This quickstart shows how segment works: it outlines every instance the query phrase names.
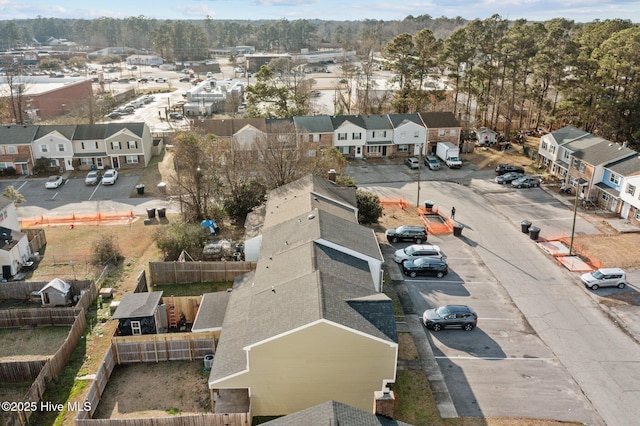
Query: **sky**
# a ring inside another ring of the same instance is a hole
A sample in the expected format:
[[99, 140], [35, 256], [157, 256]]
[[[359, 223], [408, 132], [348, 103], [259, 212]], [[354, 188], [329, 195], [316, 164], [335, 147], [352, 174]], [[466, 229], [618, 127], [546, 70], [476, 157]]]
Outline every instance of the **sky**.
[[529, 21], [543, 21], [560, 17], [580, 22], [611, 19], [627, 19], [636, 23], [640, 22], [640, 0], [423, 0], [394, 1], [390, 0], [177, 0], [104, 0], [100, 1], [84, 0], [0, 0], [0, 20], [29, 19], [38, 17], [75, 18], [92, 19], [102, 17], [124, 18], [130, 16], [145, 16], [150, 18], [182, 20], [187, 19], [203, 19], [209, 16], [214, 19], [241, 19], [245, 20], [268, 19], [278, 20], [315, 19], [344, 21], [369, 19], [384, 20], [401, 20], [408, 16], [429, 15], [434, 18], [443, 17], [454, 18], [458, 16], [470, 20], [477, 18], [484, 19], [498, 13], [503, 19], [513, 20], [523, 18]]

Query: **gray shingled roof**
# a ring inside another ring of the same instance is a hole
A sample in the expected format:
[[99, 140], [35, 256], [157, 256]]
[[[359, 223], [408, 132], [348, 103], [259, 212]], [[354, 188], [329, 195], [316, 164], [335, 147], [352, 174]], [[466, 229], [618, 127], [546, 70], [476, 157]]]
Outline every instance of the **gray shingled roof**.
[[582, 137], [569, 141], [564, 142], [562, 145], [565, 149], [571, 152], [579, 152], [579, 151], [594, 145], [605, 142], [605, 143], [609, 143], [609, 141], [591, 134], [587, 134]]
[[58, 132], [62, 135], [69, 140], [73, 139], [77, 126], [78, 125], [40, 125], [38, 130], [35, 135], [34, 139], [39, 139], [53, 132]]
[[34, 139], [34, 137], [37, 132], [39, 126], [21, 126], [13, 125], [11, 126], [0, 126], [0, 144], [5, 145], [13, 145], [30, 144]]
[[424, 127], [424, 124], [419, 116], [416, 112], [415, 114], [389, 114], [389, 119], [395, 129], [406, 122], [412, 122], [419, 125]]
[[587, 147], [573, 153], [573, 156], [591, 165], [600, 165], [637, 155], [635, 151], [622, 145], [607, 141], [604, 141]]
[[303, 116], [299, 117], [294, 117], [293, 120], [296, 127], [297, 131], [301, 132], [312, 133], [323, 133], [327, 134], [329, 133], [333, 133], [334, 130], [332, 122], [329, 116]]
[[161, 291], [153, 291], [155, 292], [136, 293], [124, 295], [112, 317], [115, 319], [148, 317], [153, 315], [161, 299], [163, 292]]
[[392, 125], [388, 115], [363, 115], [362, 118], [365, 124], [365, 128], [369, 130], [375, 130], [379, 129], [383, 130], [388, 129], [393, 129]]
[[366, 130], [366, 126], [362, 116], [356, 115], [341, 115], [339, 116], [334, 116], [330, 117], [334, 128], [334, 130], [339, 128], [344, 122], [349, 122]]
[[451, 112], [421, 112], [419, 114], [427, 128], [442, 128], [457, 127], [461, 127], [459, 122]]
[[622, 176], [632, 176], [640, 174], [640, 154], [632, 156], [607, 164], [606, 167], [612, 171]]
[[585, 137], [590, 134], [583, 130], [577, 128], [573, 126], [566, 126], [562, 128], [551, 132], [551, 136], [554, 138], [557, 144], [562, 144]]
[[264, 423], [262, 424], [266, 426], [298, 426], [302, 425], [309, 426], [412, 426], [410, 424], [370, 413], [336, 401], [329, 401], [311, 407]]
[[106, 136], [107, 124], [78, 124], [74, 136], [74, 140], [100, 140], [105, 139]]
[[193, 332], [203, 331], [222, 327], [223, 322], [227, 306], [230, 296], [230, 292], [222, 291], [204, 294], [203, 296], [191, 330]]
[[113, 122], [107, 124], [107, 128], [105, 133], [105, 137], [111, 136], [119, 132], [124, 129], [126, 129], [140, 137], [144, 135], [145, 122], [133, 122], [119, 123]]

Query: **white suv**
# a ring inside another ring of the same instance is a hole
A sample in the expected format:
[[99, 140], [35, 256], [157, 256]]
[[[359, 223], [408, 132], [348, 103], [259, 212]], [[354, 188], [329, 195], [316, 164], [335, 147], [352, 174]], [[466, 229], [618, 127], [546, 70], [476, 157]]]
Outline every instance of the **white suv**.
[[626, 286], [626, 274], [624, 270], [620, 268], [602, 268], [582, 275], [581, 279], [584, 285], [592, 290], [596, 290], [601, 287], [617, 287], [621, 289]]
[[410, 157], [404, 160], [405, 164], [411, 169], [418, 169], [420, 168], [420, 164], [418, 159], [414, 157]]
[[446, 258], [437, 245], [425, 244], [414, 244], [402, 249], [396, 250], [394, 253], [393, 258], [395, 262], [401, 264], [408, 260], [413, 260], [422, 257], [433, 257], [444, 261]]
[[102, 180], [102, 185], [111, 185], [115, 184], [118, 178], [118, 172], [114, 169], [108, 169], [104, 174]]

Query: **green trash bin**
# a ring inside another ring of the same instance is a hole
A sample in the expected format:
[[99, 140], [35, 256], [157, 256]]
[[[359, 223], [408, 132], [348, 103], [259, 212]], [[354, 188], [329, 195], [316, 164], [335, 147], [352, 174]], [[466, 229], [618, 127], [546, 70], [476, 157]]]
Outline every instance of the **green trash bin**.
[[464, 227], [463, 225], [457, 224], [453, 226], [453, 235], [459, 237], [462, 235], [462, 231]]
[[540, 229], [541, 228], [535, 227], [531, 227], [529, 230], [529, 235], [531, 240], [533, 240], [537, 241], [539, 237]]
[[521, 222], [521, 231], [526, 234], [529, 233], [529, 230], [532, 224], [530, 221], [526, 220], [525, 220]]

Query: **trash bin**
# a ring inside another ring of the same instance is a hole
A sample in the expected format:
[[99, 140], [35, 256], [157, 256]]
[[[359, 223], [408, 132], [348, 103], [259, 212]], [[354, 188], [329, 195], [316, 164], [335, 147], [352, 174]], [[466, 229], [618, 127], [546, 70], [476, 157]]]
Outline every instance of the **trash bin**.
[[521, 229], [522, 233], [529, 233], [530, 228], [532, 224], [530, 221], [525, 220], [521, 222]]
[[136, 186], [137, 194], [139, 195], [143, 195], [144, 193], [144, 191], [145, 185], [141, 184], [137, 185]]
[[164, 182], [160, 182], [157, 186], [158, 189], [161, 194], [166, 194], [166, 183]]
[[428, 200], [426, 201], [425, 202], [425, 209], [429, 210], [433, 209], [433, 207], [435, 203], [433, 201], [429, 200]]
[[462, 235], [462, 231], [464, 227], [463, 225], [457, 224], [453, 226], [453, 235], [459, 237]]
[[157, 213], [159, 218], [165, 218], [166, 216], [166, 208], [157, 208]]
[[147, 210], [148, 218], [151, 219], [156, 217], [156, 209], [154, 208], [147, 208]]
[[529, 230], [530, 239], [537, 241], [539, 236], [540, 230], [540, 228], [536, 227], [531, 227]]

